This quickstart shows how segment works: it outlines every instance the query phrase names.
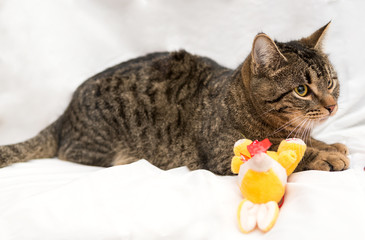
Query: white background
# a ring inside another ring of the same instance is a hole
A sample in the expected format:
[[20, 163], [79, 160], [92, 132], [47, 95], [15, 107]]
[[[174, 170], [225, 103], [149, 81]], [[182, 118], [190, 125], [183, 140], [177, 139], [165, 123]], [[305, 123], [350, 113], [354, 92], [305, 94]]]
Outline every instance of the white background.
[[[365, 5], [362, 1], [320, 0], [292, 1], [288, 0], [270, 1], [259, 0], [253, 1], [191, 1], [143, 0], [129, 1], [95, 0], [91, 1], [75, 0], [57, 1], [35, 0], [11, 1], [3, 0], [0, 4], [0, 77], [0, 144], [20, 141], [35, 134], [62, 113], [69, 101], [72, 93], [79, 84], [89, 77], [119, 62], [151, 52], [184, 49], [194, 53], [210, 57], [225, 66], [235, 68], [249, 54], [254, 36], [259, 32], [264, 32], [273, 38], [282, 41], [297, 39], [308, 35], [332, 19], [332, 23], [324, 47], [338, 71], [342, 86], [339, 115], [350, 110], [346, 103], [351, 102], [351, 112], [363, 109], [361, 103], [365, 81], [361, 81], [365, 54], [363, 46], [365, 39], [365, 33], [362, 16]], [[351, 125], [360, 123], [361, 119], [353, 119]]]
[[[1, 0], [0, 5], [0, 144], [14, 143], [33, 136], [59, 116], [65, 109], [75, 88], [87, 78], [119, 62], [155, 51], [171, 51], [183, 48], [193, 53], [210, 57], [222, 65], [233, 68], [242, 62], [249, 53], [255, 35], [263, 31], [276, 40], [287, 41], [307, 36], [331, 20], [331, 25], [325, 41], [325, 48], [338, 72], [341, 83], [341, 95], [338, 114], [318, 129], [315, 134], [322, 140], [347, 143], [351, 151], [351, 170], [339, 173], [327, 173], [312, 171], [293, 175], [289, 181], [286, 201], [276, 225], [270, 233], [270, 239], [364, 239], [365, 183], [363, 168], [365, 164], [365, 80], [364, 67], [365, 59], [364, 0], [307, 0], [303, 1], [281, 0], [178, 1], [158, 0], [77, 0], [50, 1], [46, 0]], [[164, 172], [154, 168], [144, 161], [128, 166], [105, 169], [87, 167], [55, 160], [37, 160], [0, 169], [0, 231], [4, 239], [140, 239], [240, 239], [245, 237], [236, 229], [235, 209], [241, 198], [234, 177], [218, 177], [205, 171], [188, 172], [185, 168]], [[246, 237], [264, 239], [268, 236], [255, 232]], [[150, 201], [142, 201], [147, 196]], [[146, 181], [146, 175], [152, 178]]]

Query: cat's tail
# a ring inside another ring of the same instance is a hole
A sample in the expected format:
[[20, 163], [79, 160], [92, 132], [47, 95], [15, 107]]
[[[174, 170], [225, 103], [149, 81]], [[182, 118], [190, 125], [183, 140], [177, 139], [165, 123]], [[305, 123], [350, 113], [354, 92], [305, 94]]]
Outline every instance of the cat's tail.
[[56, 156], [58, 151], [59, 139], [58, 135], [59, 129], [59, 121], [56, 121], [43, 130], [36, 136], [26, 141], [15, 144], [0, 146], [0, 167], [4, 167], [14, 163], [20, 162], [24, 162], [28, 160], [40, 158], [51, 158]]

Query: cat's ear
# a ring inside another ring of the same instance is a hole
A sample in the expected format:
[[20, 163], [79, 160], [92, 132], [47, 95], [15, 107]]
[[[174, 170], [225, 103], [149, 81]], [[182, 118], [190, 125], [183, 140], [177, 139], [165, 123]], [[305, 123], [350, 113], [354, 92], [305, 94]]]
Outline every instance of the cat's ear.
[[300, 41], [310, 48], [313, 48], [317, 50], [322, 50], [322, 46], [323, 40], [329, 27], [331, 23], [331, 21], [316, 31], [308, 37], [301, 39]]
[[280, 51], [275, 43], [270, 37], [263, 33], [260, 33], [255, 37], [251, 53], [252, 63], [252, 67], [255, 72], [261, 67], [268, 68], [275, 70], [275, 69], [282, 60], [287, 61], [283, 54]]

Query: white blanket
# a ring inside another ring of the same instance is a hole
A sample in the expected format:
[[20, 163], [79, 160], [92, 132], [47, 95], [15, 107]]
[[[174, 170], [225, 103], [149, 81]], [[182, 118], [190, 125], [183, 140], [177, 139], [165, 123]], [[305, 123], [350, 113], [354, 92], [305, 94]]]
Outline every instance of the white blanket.
[[128, 165], [103, 169], [62, 162], [58, 160], [38, 160], [25, 164], [19, 164], [9, 168], [0, 170], [1, 205], [0, 226], [0, 239], [243, 239], [292, 239], [295, 234], [295, 239], [363, 239], [365, 235], [365, 175], [355, 170], [349, 170], [338, 173], [331, 173], [314, 171], [292, 174], [288, 184], [284, 203], [277, 222], [273, 229], [266, 234], [256, 231], [244, 236], [238, 229], [236, 215], [237, 206], [241, 200], [240, 192], [237, 186], [236, 177], [221, 177], [204, 170], [190, 171], [184, 167], [167, 171], [163, 171], [151, 165], [144, 160]]
[[365, 111], [364, 50], [365, 34], [363, 26], [365, 1], [292, 1], [288, 0], [226, 1], [177, 1], [149, 0], [129, 1], [97, 0], [92, 1], [2, 0], [0, 7], [0, 144], [9, 144], [31, 137], [63, 113], [75, 88], [88, 77], [114, 64], [149, 52], [182, 49], [213, 58], [221, 64], [233, 68], [243, 61], [249, 52], [255, 34], [262, 31], [281, 41], [296, 39], [306, 36], [329, 21], [333, 21], [326, 40], [325, 48], [338, 71], [341, 84], [341, 95], [338, 114], [316, 130], [315, 135], [328, 143], [343, 142], [350, 147], [351, 166], [349, 170], [333, 173], [310, 171], [293, 174], [289, 179], [284, 203], [275, 227], [265, 235], [257, 230], [245, 236], [238, 230], [236, 212], [241, 196], [234, 176], [221, 177], [204, 170], [190, 171], [184, 167], [164, 172], [143, 160], [129, 165], [107, 168], [85, 166], [53, 159], [34, 160], [0, 169], [0, 239], [228, 239], [365, 239]]

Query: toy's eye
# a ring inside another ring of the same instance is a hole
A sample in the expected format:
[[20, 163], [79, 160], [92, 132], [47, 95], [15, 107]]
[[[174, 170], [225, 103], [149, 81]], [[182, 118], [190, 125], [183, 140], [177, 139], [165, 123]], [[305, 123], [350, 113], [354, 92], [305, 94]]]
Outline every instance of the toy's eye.
[[297, 87], [293, 90], [300, 96], [303, 97], [307, 95], [308, 93], [308, 89], [307, 85], [301, 85]]
[[327, 83], [328, 87], [328, 89], [331, 89], [333, 87], [334, 83], [333, 79], [331, 79], [333, 78], [329, 79]]

